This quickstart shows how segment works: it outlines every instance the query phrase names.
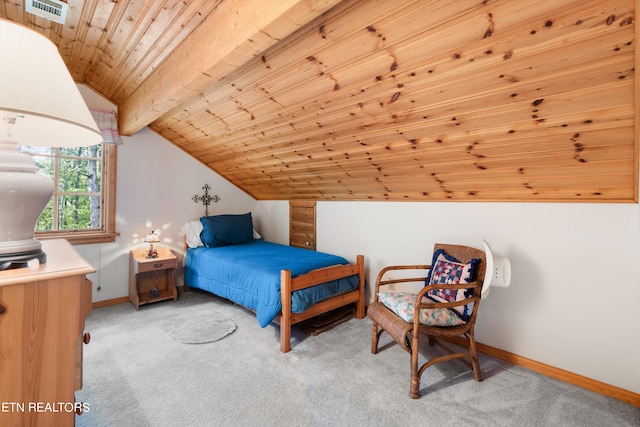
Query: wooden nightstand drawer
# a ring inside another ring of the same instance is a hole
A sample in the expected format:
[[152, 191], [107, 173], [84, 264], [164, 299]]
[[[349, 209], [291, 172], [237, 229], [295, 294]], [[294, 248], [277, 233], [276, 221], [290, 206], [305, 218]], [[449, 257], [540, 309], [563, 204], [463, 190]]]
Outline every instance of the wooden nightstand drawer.
[[174, 268], [177, 266], [177, 262], [175, 258], [171, 259], [161, 259], [159, 260], [153, 259], [143, 262], [138, 262], [138, 273], [153, 271]]

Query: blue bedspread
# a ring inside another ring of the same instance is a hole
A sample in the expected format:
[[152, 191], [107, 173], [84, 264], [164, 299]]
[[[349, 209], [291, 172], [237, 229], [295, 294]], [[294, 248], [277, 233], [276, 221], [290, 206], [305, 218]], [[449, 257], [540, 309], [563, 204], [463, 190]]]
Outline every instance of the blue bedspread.
[[[280, 270], [290, 270], [292, 277], [320, 268], [339, 264], [346, 265], [349, 261], [339, 256], [274, 243], [261, 240], [256, 240], [251, 243], [211, 248], [207, 247], [189, 248], [186, 255], [184, 277], [188, 286], [205, 290], [255, 310], [260, 327], [268, 326], [282, 309], [280, 294]], [[292, 296], [292, 312], [301, 313], [314, 304], [335, 295], [356, 289], [358, 284], [358, 275], [348, 277], [294, 292]]]

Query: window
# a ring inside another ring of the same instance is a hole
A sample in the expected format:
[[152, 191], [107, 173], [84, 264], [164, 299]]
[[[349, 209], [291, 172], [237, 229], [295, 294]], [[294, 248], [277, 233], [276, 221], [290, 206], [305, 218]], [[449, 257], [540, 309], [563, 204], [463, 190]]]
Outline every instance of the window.
[[54, 183], [54, 194], [36, 224], [35, 237], [39, 239], [64, 238], [75, 244], [113, 242], [117, 234], [115, 230], [115, 186], [117, 145], [109, 144], [101, 144], [96, 146], [69, 148], [32, 147], [20, 147], [21, 151], [32, 154], [35, 163], [40, 169], [40, 173], [50, 177]]

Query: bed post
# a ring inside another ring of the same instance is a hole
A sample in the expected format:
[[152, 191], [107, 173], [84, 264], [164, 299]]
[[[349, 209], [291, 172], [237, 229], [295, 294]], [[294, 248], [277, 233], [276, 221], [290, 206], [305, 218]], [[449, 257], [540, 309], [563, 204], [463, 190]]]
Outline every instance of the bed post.
[[358, 255], [357, 260], [359, 279], [359, 298], [357, 304], [357, 308], [356, 315], [359, 320], [365, 317], [365, 276], [364, 255]]
[[292, 291], [291, 278], [291, 272], [288, 270], [281, 270], [281, 288], [280, 292], [281, 294], [282, 312], [280, 318], [280, 342], [281, 352], [285, 353], [290, 351], [291, 345], [291, 295]]
[[[186, 234], [184, 240], [183, 244], [184, 252], [183, 250], [182, 267], [182, 273], [181, 273], [184, 280], [184, 268], [186, 265], [185, 259], [186, 259], [187, 252], [189, 248], [188, 243], [187, 245]], [[185, 292], [190, 292], [190, 288], [183, 279], [183, 291]]]

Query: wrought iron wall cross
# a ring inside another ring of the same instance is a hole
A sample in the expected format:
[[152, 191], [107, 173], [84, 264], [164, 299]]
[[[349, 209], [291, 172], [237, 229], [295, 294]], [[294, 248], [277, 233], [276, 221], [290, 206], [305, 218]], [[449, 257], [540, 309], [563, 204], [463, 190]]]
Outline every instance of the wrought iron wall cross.
[[208, 207], [211, 202], [217, 203], [221, 198], [217, 195], [211, 196], [208, 192], [211, 187], [207, 183], [201, 188], [205, 191], [204, 195], [200, 196], [196, 195], [192, 197], [192, 200], [197, 203], [200, 202], [205, 206], [205, 216], [208, 216]]

